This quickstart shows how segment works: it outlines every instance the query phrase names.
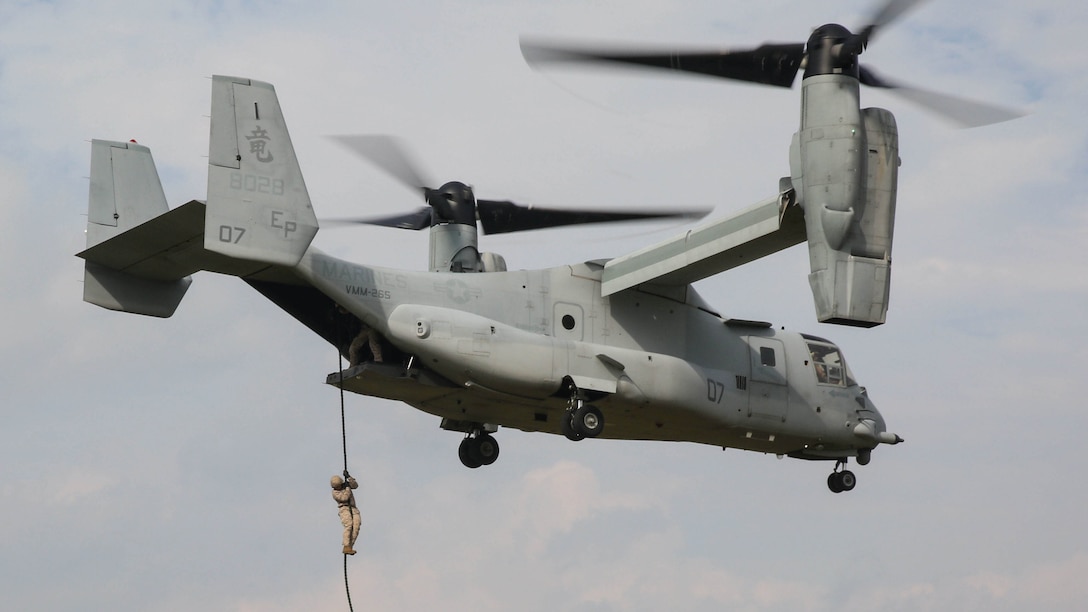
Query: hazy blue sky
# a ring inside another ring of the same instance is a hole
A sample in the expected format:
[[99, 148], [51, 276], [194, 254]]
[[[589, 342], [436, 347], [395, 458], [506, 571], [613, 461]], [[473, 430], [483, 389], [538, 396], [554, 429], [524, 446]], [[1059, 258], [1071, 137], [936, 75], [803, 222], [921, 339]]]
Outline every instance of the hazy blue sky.
[[[396, 213], [421, 205], [413, 194], [325, 138], [332, 134], [385, 132], [401, 136], [436, 178], [473, 183], [479, 196], [558, 206], [714, 206], [724, 215], [775, 193], [798, 120], [799, 93], [703, 79], [528, 68], [518, 49], [519, 35], [734, 46], [800, 40], [821, 23], [863, 24], [871, 3], [650, 1], [302, 2], [5, 2], [0, 5], [0, 191], [3, 195], [0, 474], [0, 608], [56, 610], [345, 610], [339, 524], [327, 482], [341, 467], [339, 397], [323, 380], [338, 366], [336, 351], [237, 279], [201, 273], [173, 319], [161, 320], [110, 312], [80, 301], [90, 139], [136, 140], [152, 148], [171, 205], [205, 196], [210, 74], [246, 76], [275, 83], [315, 206], [321, 217]], [[904, 445], [878, 448], [852, 493], [833, 496], [824, 485], [830, 465], [689, 444], [592, 440], [574, 445], [561, 437], [501, 430], [502, 458], [488, 469], [467, 470], [457, 460], [458, 435], [438, 429], [438, 419], [397, 403], [358, 396], [347, 397], [350, 469], [361, 479], [362, 533], [349, 569], [356, 610], [1080, 610], [1088, 598], [1085, 372], [1088, 367], [1088, 211], [1082, 189], [1088, 180], [1088, 4], [1068, 1], [965, 3], [933, 0], [906, 16], [872, 45], [864, 60], [905, 82], [1025, 109], [1027, 118], [964, 131], [882, 92], [864, 91], [865, 104], [890, 108], [898, 117], [902, 158], [891, 304], [887, 325], [864, 331], [816, 324], [801, 246], [698, 284], [701, 295], [730, 316], [763, 320], [834, 339]], [[511, 268], [530, 268], [619, 255], [684, 229], [661, 225], [552, 231], [488, 238], [483, 248], [503, 254]], [[427, 260], [427, 234], [362, 228], [322, 230], [315, 244], [339, 257], [422, 270]]]

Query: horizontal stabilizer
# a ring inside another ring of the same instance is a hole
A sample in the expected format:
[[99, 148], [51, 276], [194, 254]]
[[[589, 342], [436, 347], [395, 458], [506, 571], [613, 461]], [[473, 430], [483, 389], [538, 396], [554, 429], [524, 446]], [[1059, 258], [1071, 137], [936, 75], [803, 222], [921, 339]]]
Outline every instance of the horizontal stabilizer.
[[248, 277], [269, 269], [268, 264], [247, 260], [234, 259], [205, 249], [203, 243], [206, 206], [204, 202], [193, 200], [81, 252], [77, 256], [94, 263], [141, 278], [162, 281], [173, 281], [202, 270], [242, 277]]
[[[179, 252], [194, 246], [201, 251], [204, 225], [204, 203], [197, 201], [192, 201], [173, 210], [168, 211], [133, 228], [89, 247], [77, 255], [89, 262], [151, 280], [166, 281], [178, 280], [201, 269], [200, 264], [187, 257], [178, 257]], [[168, 252], [174, 252], [174, 257], [163, 257]]]
[[602, 295], [608, 295], [645, 283], [664, 285], [686, 285], [803, 242], [806, 236], [803, 214], [800, 208], [793, 205], [791, 190], [767, 200], [731, 217], [702, 225], [674, 238], [609, 261], [605, 266], [602, 278]]

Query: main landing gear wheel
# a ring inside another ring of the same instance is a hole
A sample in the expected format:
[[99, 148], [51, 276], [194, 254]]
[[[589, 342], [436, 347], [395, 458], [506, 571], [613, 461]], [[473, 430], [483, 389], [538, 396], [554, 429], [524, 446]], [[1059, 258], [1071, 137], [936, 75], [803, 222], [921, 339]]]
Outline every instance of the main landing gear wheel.
[[470, 435], [463, 439], [458, 450], [458, 455], [464, 466], [474, 469], [486, 465], [490, 465], [495, 462], [499, 455], [499, 446], [494, 437], [486, 433], [481, 433], [474, 435]]
[[575, 442], [584, 439], [584, 435], [577, 432], [573, 426], [573, 412], [569, 411], [566, 411], [562, 414], [560, 426], [562, 433], [570, 440]]
[[579, 441], [585, 438], [591, 438], [599, 436], [602, 432], [604, 427], [604, 420], [601, 411], [595, 406], [585, 403], [585, 398], [572, 380], [568, 376], [564, 383], [569, 394], [568, 398], [567, 407], [560, 417], [560, 429], [564, 436], [573, 441]]
[[594, 406], [586, 404], [576, 410], [572, 417], [572, 427], [586, 438], [594, 438], [600, 435], [604, 427], [604, 421], [603, 416], [600, 410]]
[[568, 410], [563, 414], [561, 424], [561, 431], [567, 438], [573, 441], [579, 441], [585, 438], [593, 438], [599, 436], [603, 430], [604, 424], [603, 415], [599, 409], [591, 405], [584, 405], [572, 411]]

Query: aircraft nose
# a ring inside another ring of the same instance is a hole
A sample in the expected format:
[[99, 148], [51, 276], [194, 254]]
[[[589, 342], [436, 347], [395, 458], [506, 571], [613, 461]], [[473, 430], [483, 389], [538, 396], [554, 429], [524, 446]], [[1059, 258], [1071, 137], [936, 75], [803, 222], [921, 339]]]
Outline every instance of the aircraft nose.
[[856, 399], [861, 408], [858, 412], [859, 420], [854, 429], [854, 435], [870, 443], [894, 445], [904, 441], [902, 437], [888, 431], [883, 417], [869, 398], [866, 391], [862, 389]]

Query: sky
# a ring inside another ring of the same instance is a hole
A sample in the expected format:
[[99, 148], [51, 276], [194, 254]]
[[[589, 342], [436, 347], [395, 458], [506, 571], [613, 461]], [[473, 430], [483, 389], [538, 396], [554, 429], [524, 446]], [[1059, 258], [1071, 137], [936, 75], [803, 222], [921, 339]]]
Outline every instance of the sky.
[[[152, 149], [170, 205], [205, 197], [210, 75], [245, 76], [274, 83], [319, 217], [393, 214], [420, 206], [417, 197], [328, 138], [338, 134], [387, 133], [401, 137], [434, 177], [473, 184], [479, 197], [568, 207], [714, 207], [713, 217], [726, 215], [775, 194], [798, 118], [799, 91], [672, 76], [528, 67], [518, 49], [520, 36], [723, 47], [803, 40], [820, 23], [864, 24], [873, 2], [552, 1], [283, 2], [7, 1], [0, 3], [0, 135], [2, 367], [0, 371], [0, 608], [49, 610], [347, 610], [339, 523], [327, 480], [342, 469], [339, 393], [323, 380], [339, 367], [336, 351], [237, 279], [201, 272], [174, 317], [164, 320], [107, 311], [80, 301], [91, 138], [138, 141]], [[900, 130], [900, 171], [891, 304], [886, 325], [865, 331], [816, 323], [804, 247], [797, 247], [697, 283], [699, 294], [730, 316], [764, 321], [834, 339], [903, 444], [878, 448], [850, 494], [832, 495], [824, 484], [831, 465], [685, 443], [590, 440], [499, 430], [502, 457], [491, 467], [468, 471], [456, 458], [459, 434], [439, 430], [437, 418], [395, 402], [353, 395], [346, 398], [347, 451], [364, 523], [347, 575], [356, 610], [1073, 610], [1088, 600], [1088, 541], [1083, 374], [1088, 367], [1088, 208], [1081, 190], [1087, 179], [1088, 5], [1067, 1], [961, 3], [933, 0], [910, 12], [875, 40], [862, 60], [896, 80], [1024, 110], [1019, 120], [965, 131], [882, 91], [863, 91], [863, 104], [893, 110]], [[552, 230], [486, 238], [482, 248], [503, 254], [512, 269], [544, 267], [624, 254], [687, 229], [673, 223]], [[343, 259], [411, 269], [426, 268], [428, 236], [383, 228], [328, 228], [314, 244]]]

